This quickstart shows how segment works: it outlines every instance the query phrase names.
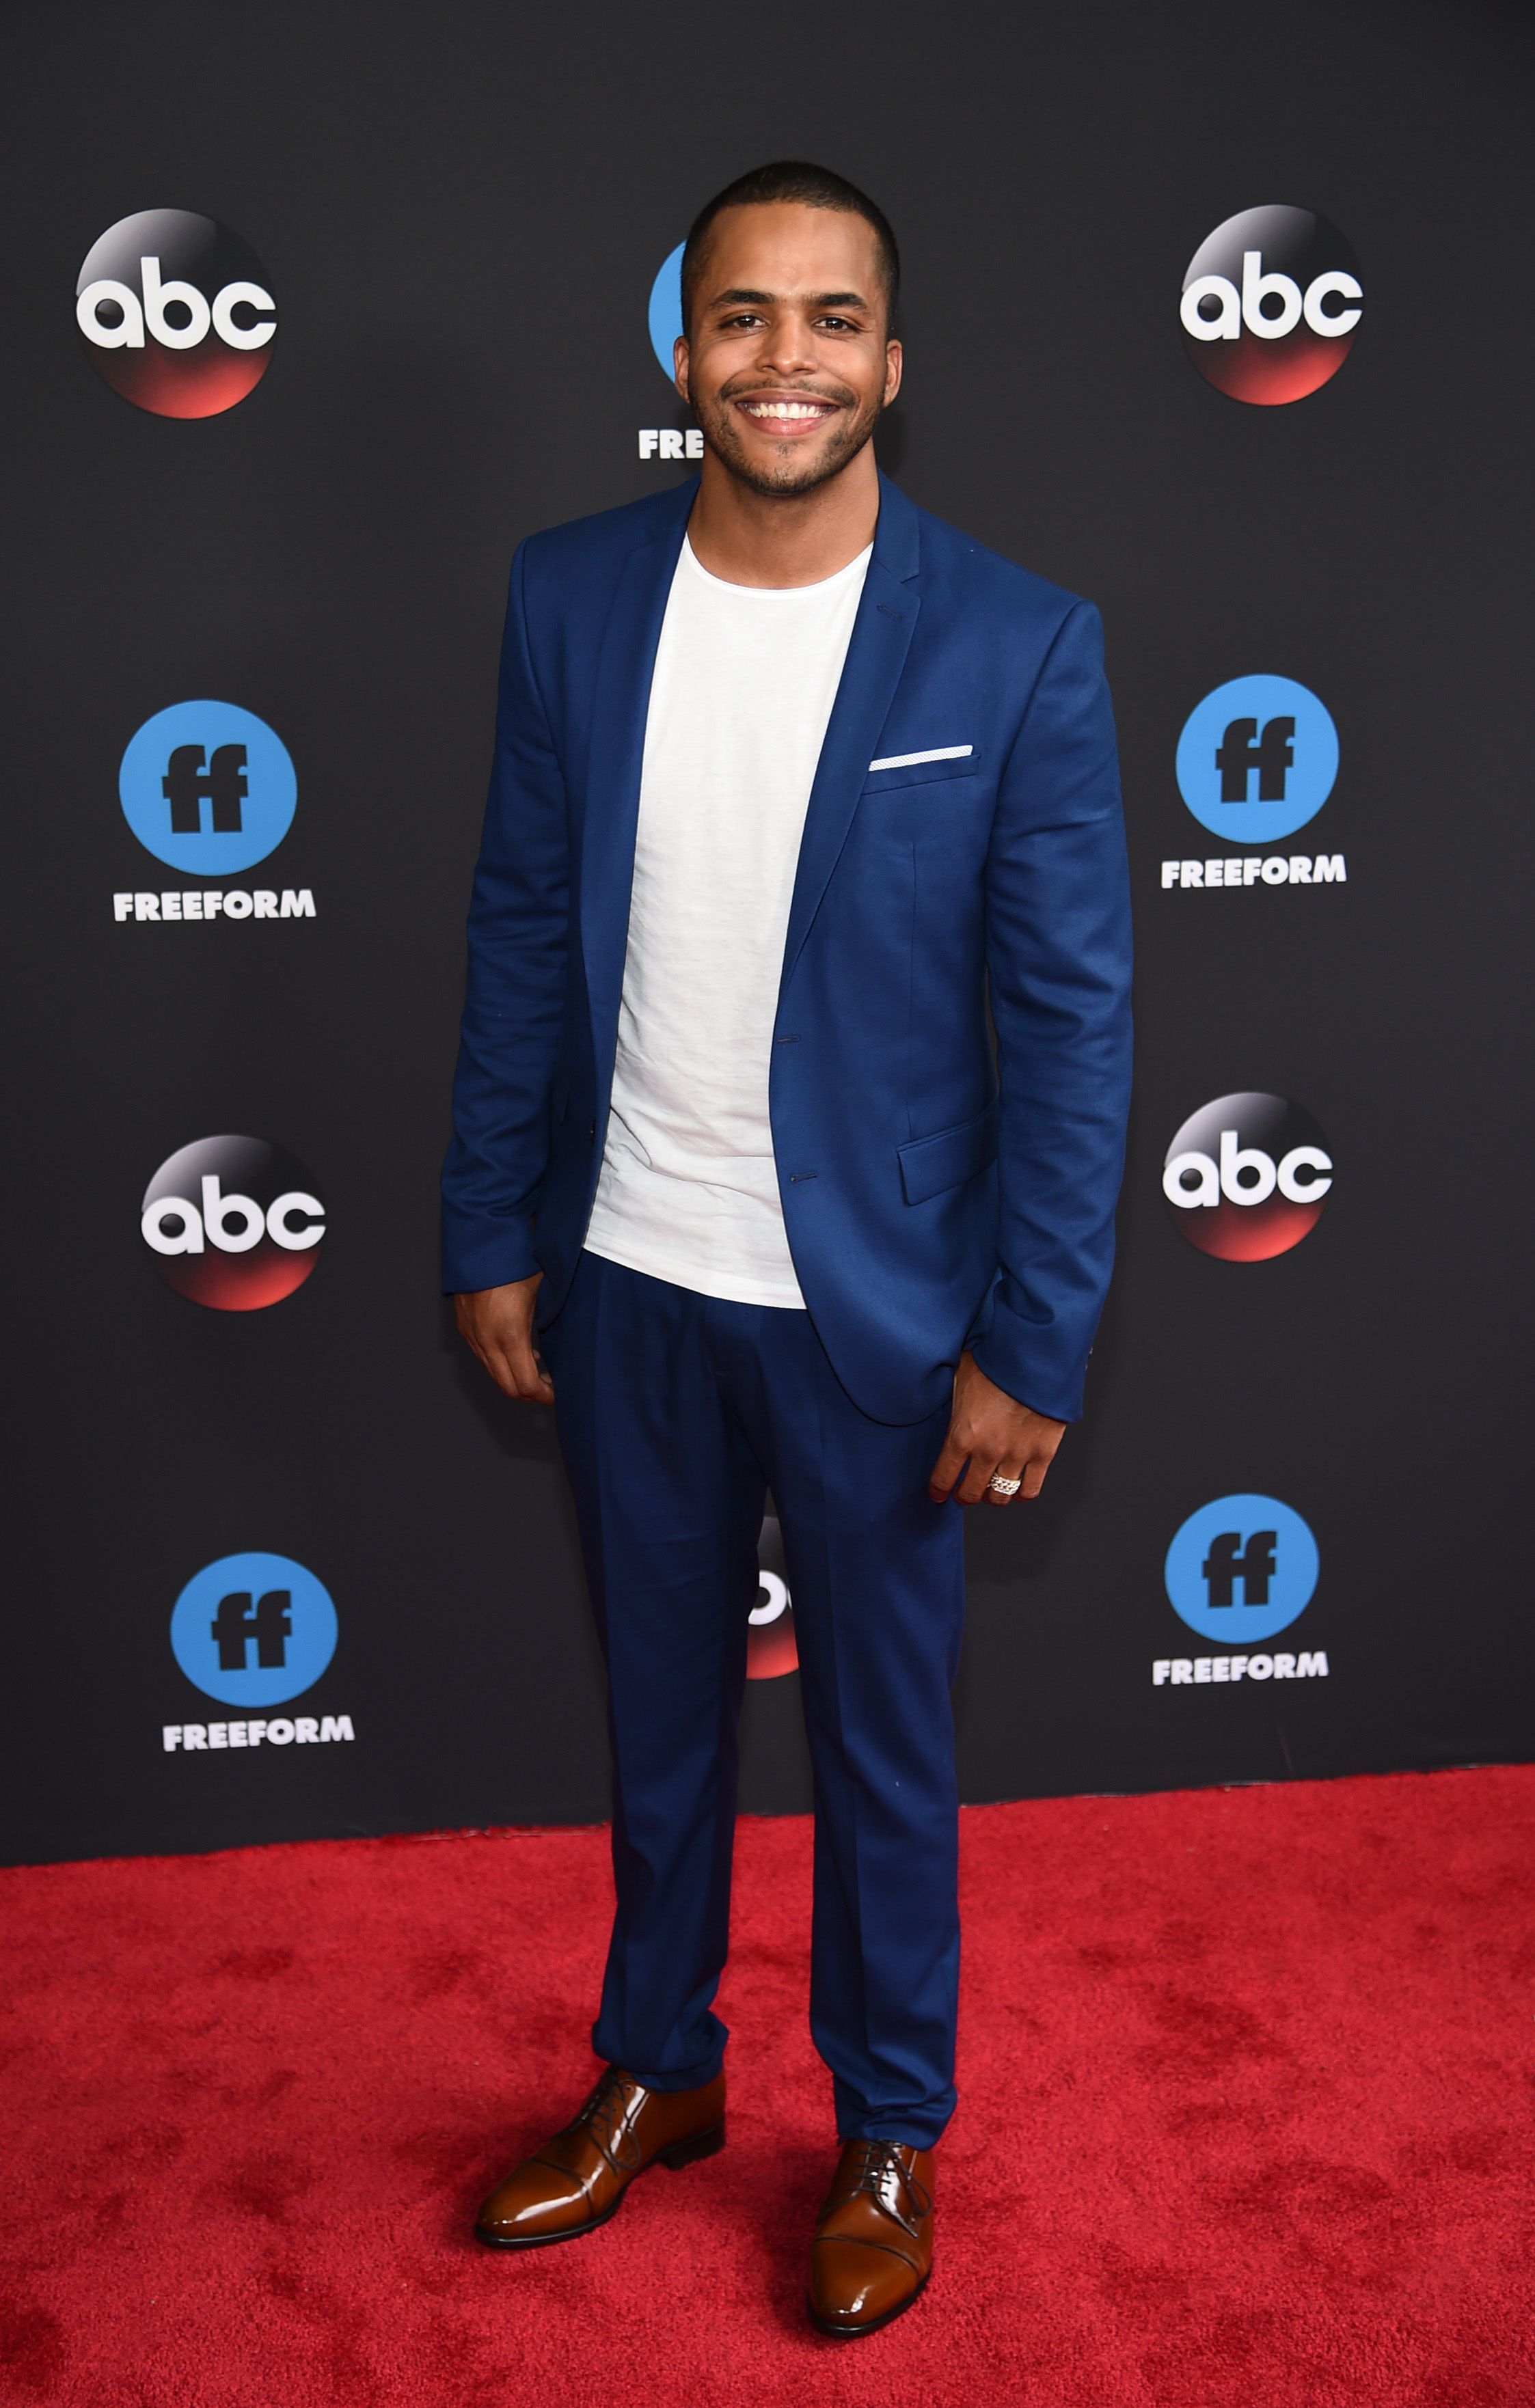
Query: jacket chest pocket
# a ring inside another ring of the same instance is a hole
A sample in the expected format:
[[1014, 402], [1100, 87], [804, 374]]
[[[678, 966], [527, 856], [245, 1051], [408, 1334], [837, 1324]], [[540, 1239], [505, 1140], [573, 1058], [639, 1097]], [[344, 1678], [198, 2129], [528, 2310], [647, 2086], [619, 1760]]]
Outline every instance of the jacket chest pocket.
[[868, 802], [875, 802], [883, 795], [905, 791], [913, 787], [974, 778], [984, 765], [982, 748], [971, 745], [938, 748], [880, 756], [870, 763], [861, 796]]

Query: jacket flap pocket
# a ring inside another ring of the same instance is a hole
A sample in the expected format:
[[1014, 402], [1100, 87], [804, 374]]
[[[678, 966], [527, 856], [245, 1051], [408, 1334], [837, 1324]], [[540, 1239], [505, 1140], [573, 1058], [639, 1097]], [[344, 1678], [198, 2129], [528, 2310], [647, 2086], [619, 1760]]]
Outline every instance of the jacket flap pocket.
[[997, 1111], [995, 1102], [976, 1118], [922, 1140], [912, 1141], [897, 1150], [906, 1201], [913, 1206], [976, 1175], [995, 1161], [997, 1151]]
[[964, 745], [877, 756], [870, 764], [863, 792], [871, 796], [905, 787], [973, 775], [983, 765], [983, 753], [977, 746]]

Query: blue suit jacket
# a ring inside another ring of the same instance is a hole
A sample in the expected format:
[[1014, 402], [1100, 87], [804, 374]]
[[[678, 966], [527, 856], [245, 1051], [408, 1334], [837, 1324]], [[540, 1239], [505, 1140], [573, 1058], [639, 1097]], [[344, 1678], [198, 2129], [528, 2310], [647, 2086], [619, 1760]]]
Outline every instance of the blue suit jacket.
[[[839, 1378], [866, 1413], [893, 1423], [918, 1419], [941, 1406], [966, 1339], [993, 1381], [1040, 1412], [1074, 1418], [1110, 1272], [1129, 1077], [1129, 912], [1113, 731], [1097, 610], [929, 517], [883, 479], [874, 551], [809, 803], [788, 926], [769, 1077], [773, 1140], [789, 1243], [803, 1297]], [[694, 484], [529, 538], [512, 564], [493, 779], [469, 921], [468, 979], [444, 1188], [444, 1280], [449, 1290], [481, 1289], [543, 1270], [539, 1321], [558, 1313], [582, 1246], [600, 1164], [614, 1063], [649, 693], [663, 617], [694, 492]], [[899, 765], [900, 756], [960, 747], [964, 755]]]

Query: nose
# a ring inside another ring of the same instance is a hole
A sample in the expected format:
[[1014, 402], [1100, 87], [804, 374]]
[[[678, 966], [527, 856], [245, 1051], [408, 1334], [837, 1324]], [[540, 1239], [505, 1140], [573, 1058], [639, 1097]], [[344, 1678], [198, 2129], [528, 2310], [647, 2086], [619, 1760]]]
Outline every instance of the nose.
[[813, 372], [818, 364], [814, 337], [809, 317], [804, 311], [785, 309], [775, 316], [764, 332], [758, 356], [758, 369], [786, 378]]

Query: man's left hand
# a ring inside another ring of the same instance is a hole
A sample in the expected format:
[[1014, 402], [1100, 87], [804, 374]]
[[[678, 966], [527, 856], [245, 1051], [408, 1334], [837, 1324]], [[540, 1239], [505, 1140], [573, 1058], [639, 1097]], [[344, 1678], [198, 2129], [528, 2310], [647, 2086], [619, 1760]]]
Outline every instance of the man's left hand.
[[929, 1493], [934, 1501], [945, 1501], [953, 1493], [963, 1505], [983, 1501], [1003, 1506], [1014, 1500], [987, 1485], [994, 1474], [1022, 1484], [1013, 1494], [1031, 1498], [1038, 1495], [1067, 1426], [1022, 1404], [990, 1381], [968, 1350], [961, 1356], [954, 1382], [952, 1415], [947, 1437], [930, 1476]]

